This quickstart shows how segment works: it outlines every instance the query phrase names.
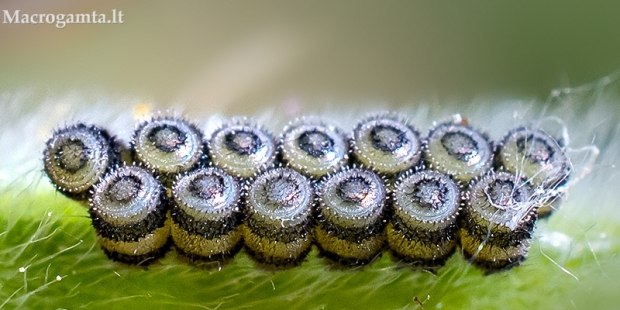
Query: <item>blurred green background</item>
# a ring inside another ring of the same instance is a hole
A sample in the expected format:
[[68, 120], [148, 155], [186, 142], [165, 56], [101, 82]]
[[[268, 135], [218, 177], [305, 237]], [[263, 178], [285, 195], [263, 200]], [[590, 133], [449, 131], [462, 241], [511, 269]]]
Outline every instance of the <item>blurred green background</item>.
[[552, 88], [579, 85], [607, 75], [620, 66], [620, 3], [615, 1], [311, 1], [104, 1], [4, 1], [0, 5], [1, 10], [20, 10], [24, 13], [109, 13], [113, 8], [124, 13], [124, 24], [106, 25], [67, 25], [63, 30], [51, 25], [0, 25], [0, 88], [33, 87], [54, 94], [78, 90], [102, 90], [108, 93], [137, 96], [161, 108], [178, 101], [194, 106], [191, 111], [238, 113], [252, 114], [292, 98], [299, 98], [308, 105], [334, 100], [358, 101], [381, 100], [396, 105], [436, 99], [468, 101], [480, 95], [545, 98]]
[[[124, 24], [67, 25], [63, 30], [51, 25], [0, 24], [0, 266], [0, 308], [66, 309], [81, 308], [257, 308], [340, 309], [351, 308], [421, 309], [416, 297], [429, 309], [614, 309], [620, 284], [620, 214], [617, 210], [620, 155], [620, 83], [617, 78], [620, 61], [620, 1], [477, 1], [473, 2], [439, 1], [185, 1], [181, 3], [158, 1], [4, 1], [0, 2], [0, 10], [58, 14], [124, 11]], [[210, 115], [256, 115], [274, 131], [291, 118], [311, 111], [333, 117], [346, 130], [366, 111], [387, 108], [407, 112], [423, 131], [432, 121], [459, 111], [496, 139], [511, 127], [553, 115], [562, 117], [572, 138], [570, 153], [578, 182], [570, 192], [569, 199], [549, 221], [540, 222], [530, 255], [522, 268], [486, 277], [456, 254], [437, 275], [392, 263], [388, 254], [365, 270], [331, 270], [314, 252], [301, 268], [275, 273], [257, 269], [244, 253], [220, 271], [199, 269], [179, 261], [174, 252], [147, 270], [110, 263], [99, 249], [84, 208], [55, 193], [41, 173], [40, 155], [44, 142], [56, 126], [79, 119], [109, 126], [123, 138], [128, 138], [136, 118], [145, 112], [170, 109], [187, 113], [208, 130]], [[599, 146], [602, 154], [594, 165], [580, 147], [592, 144]]]

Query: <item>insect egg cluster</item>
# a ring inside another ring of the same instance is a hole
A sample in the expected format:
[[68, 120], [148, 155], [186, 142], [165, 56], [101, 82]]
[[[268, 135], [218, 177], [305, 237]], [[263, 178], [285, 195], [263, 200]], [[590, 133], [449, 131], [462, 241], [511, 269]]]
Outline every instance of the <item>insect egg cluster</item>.
[[387, 250], [395, 259], [425, 268], [439, 268], [457, 251], [488, 273], [517, 266], [526, 257], [537, 219], [547, 216], [557, 207], [571, 171], [571, 164], [562, 144], [539, 128], [520, 127], [510, 131], [496, 143], [461, 119], [436, 125], [423, 135], [401, 114], [380, 113], [366, 117], [349, 133], [316, 117], [308, 117], [292, 121], [277, 138], [251, 120], [234, 118], [207, 136], [192, 123], [176, 117], [155, 118], [138, 124], [129, 143], [124, 143], [99, 126], [78, 123], [55, 131], [44, 151], [44, 170], [59, 192], [87, 206], [101, 247], [111, 259], [131, 264], [146, 264], [164, 255], [171, 245], [182, 256], [193, 262], [230, 260], [242, 249], [261, 265], [287, 267], [300, 265], [314, 245], [324, 258], [344, 266], [369, 264]]

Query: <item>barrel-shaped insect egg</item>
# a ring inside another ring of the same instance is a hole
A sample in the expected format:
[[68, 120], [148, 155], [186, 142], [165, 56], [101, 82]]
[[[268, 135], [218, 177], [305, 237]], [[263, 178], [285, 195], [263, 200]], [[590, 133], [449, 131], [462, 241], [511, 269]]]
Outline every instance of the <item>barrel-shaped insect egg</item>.
[[506, 172], [495, 172], [491, 171], [483, 176], [472, 181], [464, 197], [467, 202], [461, 222], [460, 237], [463, 253], [466, 257], [471, 259], [472, 263], [490, 272], [511, 268], [520, 264], [525, 258], [530, 246], [536, 219], [536, 210], [540, 205], [540, 201], [528, 183], [519, 176]]
[[91, 219], [98, 236], [100, 245], [108, 256], [115, 260], [133, 264], [147, 263], [161, 256], [165, 251], [170, 232], [167, 221], [168, 202], [164, 186], [146, 170], [136, 166], [124, 166], [113, 171], [109, 174], [99, 183], [95, 187], [90, 210]]
[[345, 265], [365, 264], [371, 261], [380, 254], [385, 240], [384, 230], [385, 226], [386, 204], [388, 193], [384, 180], [375, 173], [369, 170], [354, 168], [346, 168], [320, 182], [318, 197], [319, 202], [317, 219], [318, 223], [315, 229], [315, 236], [317, 244], [325, 256]]
[[424, 159], [427, 167], [437, 170], [443, 173], [451, 175], [456, 179], [465, 183], [469, 182], [472, 178], [482, 175], [492, 168], [493, 164], [493, 154], [491, 145], [488, 139], [483, 135], [474, 129], [464, 124], [451, 122], [441, 124], [431, 128], [423, 143], [424, 153]]
[[273, 165], [275, 161], [276, 147], [275, 141], [273, 137], [269, 132], [250, 121], [238, 120], [232, 120], [221, 127], [214, 132], [209, 140], [208, 146], [210, 158], [213, 163], [213, 165], [236, 177], [244, 178], [248, 178], [265, 169]]
[[316, 118], [303, 118], [289, 124], [285, 129], [280, 139], [279, 146], [284, 161], [292, 168], [307, 176], [319, 178], [343, 166], [347, 162], [349, 146], [342, 131], [337, 127], [328, 124]]
[[414, 173], [408, 172], [400, 176], [395, 184], [393, 194], [393, 215], [387, 228], [387, 239], [392, 252], [401, 260], [425, 267], [441, 267], [452, 254], [457, 244], [457, 217], [459, 213], [461, 201], [461, 187], [446, 175], [436, 171], [428, 170], [422, 170]]
[[417, 164], [421, 155], [421, 143], [417, 132], [404, 118], [397, 115], [389, 114], [379, 114], [367, 117], [358, 123], [353, 132], [353, 136], [351, 141], [352, 151], [357, 161], [366, 166], [380, 173], [387, 175], [392, 175], [405, 170]]
[[[203, 154], [203, 135], [199, 129], [194, 125], [182, 119], [173, 117], [165, 117], [161, 118], [156, 118], [140, 123], [133, 133], [132, 144], [135, 160], [158, 173], [167, 176], [171, 179], [173, 175], [190, 170], [197, 166]], [[163, 180], [167, 182], [171, 180]]]
[[241, 214], [240, 207], [241, 186], [234, 178], [218, 168], [211, 167], [196, 170], [177, 179], [172, 187], [173, 199], [171, 234], [174, 243], [179, 251], [190, 259], [207, 261], [218, 260], [232, 257], [240, 248], [240, 242], [242, 235], [240, 227]]
[[251, 256], [261, 263], [282, 267], [298, 265], [309, 251], [312, 242], [311, 225], [311, 215], [314, 196], [312, 185], [308, 179], [294, 170], [287, 168], [275, 168], [262, 173], [249, 183], [245, 197], [246, 201], [245, 210], [247, 217], [244, 227], [244, 238], [246, 247]]
[[[512, 173], [517, 173], [522, 175], [535, 187], [539, 187], [543, 190], [551, 193], [567, 183], [572, 167], [570, 160], [564, 150], [557, 140], [542, 130], [525, 127], [519, 127], [509, 132], [498, 145], [496, 153], [496, 164], [498, 169], [505, 170]], [[551, 214], [553, 210], [559, 206], [561, 191], [557, 191], [555, 194], [551, 194], [546, 200], [545, 205], [538, 210], [539, 217], [545, 217]]]
[[89, 192], [92, 188], [111, 168], [119, 163], [121, 146], [105, 129], [97, 126], [78, 123], [55, 131], [52, 138], [47, 141], [44, 153], [44, 170], [58, 191], [71, 198], [85, 203], [90, 196]]

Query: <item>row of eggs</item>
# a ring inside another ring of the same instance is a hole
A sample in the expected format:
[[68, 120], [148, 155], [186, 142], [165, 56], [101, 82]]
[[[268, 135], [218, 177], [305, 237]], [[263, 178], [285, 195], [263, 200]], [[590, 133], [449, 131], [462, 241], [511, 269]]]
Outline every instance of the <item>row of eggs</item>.
[[[497, 144], [462, 121], [443, 123], [432, 128], [424, 139], [404, 118], [391, 114], [379, 114], [362, 119], [350, 135], [314, 117], [297, 120], [286, 127], [277, 142], [267, 131], [249, 121], [231, 121], [214, 132], [206, 141], [196, 126], [179, 118], [157, 118], [137, 125], [129, 149], [99, 126], [77, 124], [56, 131], [44, 150], [44, 169], [58, 190], [77, 201], [90, 202], [91, 216], [101, 244], [111, 258], [136, 264], [162, 251], [170, 234], [178, 250], [193, 259], [209, 260], [231, 255], [244, 244], [247, 251], [260, 262], [272, 265], [298, 264], [314, 242], [327, 257], [344, 264], [368, 262], [382, 250], [386, 240], [392, 252], [399, 258], [425, 266], [439, 266], [453, 251], [459, 240], [464, 254], [473, 257], [473, 262], [488, 270], [504, 269], [517, 264], [525, 257], [536, 218], [548, 215], [553, 208], [570, 173], [570, 162], [559, 142], [542, 130], [523, 127], [512, 130]], [[123, 159], [134, 161], [134, 165], [120, 165]]]

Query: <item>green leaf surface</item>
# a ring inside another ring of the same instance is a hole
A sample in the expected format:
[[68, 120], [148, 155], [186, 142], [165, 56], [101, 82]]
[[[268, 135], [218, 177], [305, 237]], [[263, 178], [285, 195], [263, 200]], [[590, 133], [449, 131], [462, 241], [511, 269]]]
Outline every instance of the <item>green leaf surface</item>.
[[588, 308], [595, 303], [605, 302], [618, 287], [620, 242], [612, 236], [620, 236], [620, 228], [611, 222], [585, 223], [587, 230], [575, 229], [585, 224], [559, 215], [540, 223], [530, 255], [523, 266], [508, 271], [487, 276], [472, 266], [457, 252], [437, 274], [394, 263], [387, 253], [369, 267], [355, 269], [336, 269], [317, 256], [315, 249], [300, 268], [274, 272], [258, 268], [243, 252], [230, 265], [220, 267], [200, 268], [186, 264], [173, 250], [160, 262], [147, 268], [128, 266], [109, 261], [99, 248], [85, 208], [53, 192], [34, 195], [5, 193], [0, 202], [2, 206], [14, 205], [21, 208], [0, 208], [0, 259], [3, 263], [0, 269], [0, 302], [9, 308], [135, 308], [200, 308], [211, 309], [250, 308], [333, 309], [337, 308], [392, 309], [408, 308], [417, 309], [476, 309], [545, 309]]

